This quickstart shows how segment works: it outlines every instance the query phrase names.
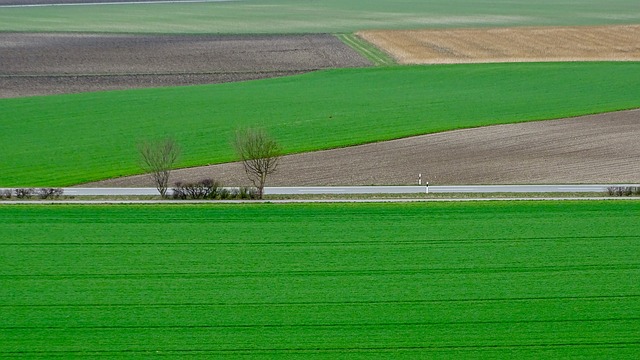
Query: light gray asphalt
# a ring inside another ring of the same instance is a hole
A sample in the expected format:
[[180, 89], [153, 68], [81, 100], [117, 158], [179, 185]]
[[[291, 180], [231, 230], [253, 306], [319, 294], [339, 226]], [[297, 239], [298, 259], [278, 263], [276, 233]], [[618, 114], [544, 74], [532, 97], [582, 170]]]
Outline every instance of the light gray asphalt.
[[431, 193], [572, 193], [576, 192], [585, 193], [594, 193], [605, 192], [609, 186], [640, 186], [640, 185], [622, 184], [611, 185], [598, 184], [594, 185], [478, 185], [456, 186], [349, 186], [339, 187], [335, 186], [325, 187], [275, 187], [265, 188], [265, 194], [272, 195], [329, 194], [394, 194]]
[[[639, 184], [595, 184], [591, 185], [479, 185], [457, 186], [428, 186], [428, 193], [600, 193], [605, 192], [609, 186], [640, 186]], [[327, 187], [265, 187], [265, 195], [284, 195], [333, 194], [340, 195], [363, 194], [414, 194], [427, 192], [427, 186], [331, 186]], [[154, 188], [75, 188], [64, 188], [64, 194], [71, 196], [136, 196], [159, 195], [158, 191]]]

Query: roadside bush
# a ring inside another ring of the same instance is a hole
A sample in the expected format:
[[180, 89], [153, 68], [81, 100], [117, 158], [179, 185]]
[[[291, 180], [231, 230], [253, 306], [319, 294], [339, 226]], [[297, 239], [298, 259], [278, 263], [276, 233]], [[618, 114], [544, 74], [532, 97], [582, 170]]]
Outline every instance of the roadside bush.
[[258, 194], [255, 188], [243, 187], [231, 189], [224, 188], [221, 183], [218, 182], [211, 179], [205, 179], [198, 182], [192, 183], [188, 183], [176, 182], [174, 187], [172, 189], [172, 195], [173, 199], [186, 200], [212, 200], [216, 199], [221, 200], [244, 199], [258, 199]]
[[259, 198], [256, 189], [248, 187], [240, 187], [236, 196], [236, 198], [241, 199], [248, 199], [250, 200]]
[[232, 191], [228, 191], [230, 190], [223, 188], [219, 191], [217, 199], [223, 200], [232, 199], [233, 197]]
[[35, 193], [35, 189], [31, 188], [19, 188], [14, 190], [15, 196], [20, 199], [30, 199], [33, 195]]
[[618, 197], [625, 196], [640, 195], [640, 187], [632, 187], [616, 186], [612, 186], [607, 188], [607, 194], [610, 196], [620, 196]]
[[180, 199], [184, 200], [191, 199], [215, 199], [223, 188], [220, 183], [211, 179], [204, 179], [195, 183], [188, 183], [176, 182], [172, 190], [174, 199]]
[[58, 198], [63, 195], [64, 192], [62, 188], [41, 188], [37, 190], [37, 194], [40, 199], [49, 199]]
[[619, 187], [611, 186], [607, 188], [607, 192], [609, 196], [621, 196], [621, 188]]
[[0, 199], [10, 199], [12, 198], [13, 192], [11, 189], [8, 189], [0, 191]]

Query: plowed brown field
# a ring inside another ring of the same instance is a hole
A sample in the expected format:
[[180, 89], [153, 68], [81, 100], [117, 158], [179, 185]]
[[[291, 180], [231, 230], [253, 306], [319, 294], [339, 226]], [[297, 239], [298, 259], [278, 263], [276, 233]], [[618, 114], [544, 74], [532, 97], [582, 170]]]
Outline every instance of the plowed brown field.
[[301, 73], [326, 68], [361, 67], [372, 64], [332, 35], [257, 35], [235, 36], [197, 35], [187, 36], [83, 34], [40, 34], [2, 33], [0, 37], [0, 98], [148, 87], [217, 83], [274, 77]]
[[362, 31], [356, 34], [387, 52], [401, 64], [475, 63], [486, 62], [526, 62], [567, 61], [640, 61], [640, 24], [619, 26], [575, 27], [535, 27], [513, 28], [479, 29], [384, 31]]
[[[283, 158], [279, 171], [269, 182], [269, 186], [341, 185], [374, 185], [415, 184], [419, 173], [432, 184], [534, 184], [557, 183], [640, 183], [640, 110], [627, 111], [557, 120], [494, 126], [454, 131], [345, 148], [287, 156]], [[229, 185], [247, 184], [240, 164], [233, 163], [174, 171], [171, 181], [195, 181], [209, 176]], [[147, 176], [136, 176], [93, 183], [85, 186], [154, 186]]]

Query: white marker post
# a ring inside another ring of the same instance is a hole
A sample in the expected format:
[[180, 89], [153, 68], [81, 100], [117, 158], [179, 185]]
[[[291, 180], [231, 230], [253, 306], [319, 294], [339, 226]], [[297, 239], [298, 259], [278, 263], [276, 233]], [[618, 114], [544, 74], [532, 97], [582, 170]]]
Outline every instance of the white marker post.
[[422, 183], [422, 175], [423, 174], [419, 173], [418, 181], [418, 185], [421, 185]]
[[426, 194], [430, 193], [429, 192], [429, 183], [427, 180], [426, 185]]

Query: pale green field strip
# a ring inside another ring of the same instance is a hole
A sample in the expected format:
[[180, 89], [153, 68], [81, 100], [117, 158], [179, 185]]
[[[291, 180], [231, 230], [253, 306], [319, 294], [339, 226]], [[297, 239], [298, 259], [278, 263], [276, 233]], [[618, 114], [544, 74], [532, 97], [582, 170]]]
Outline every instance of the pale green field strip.
[[458, 1], [444, 0], [330, 0], [316, 1], [284, 0], [244, 0], [223, 3], [144, 4], [15, 8], [0, 8], [0, 31], [55, 32], [183, 33], [222, 33], [227, 34], [250, 33], [349, 33], [366, 29], [393, 29], [516, 26], [634, 24], [640, 22], [640, 10], [636, 0], [586, 0], [567, 2], [548, 0], [531, 1], [523, 0], [462, 0]]
[[163, 88], [0, 100], [0, 187], [62, 186], [139, 173], [137, 145], [142, 140], [173, 136], [182, 147], [181, 168], [236, 160], [230, 143], [236, 128], [243, 127], [264, 127], [280, 142], [286, 152], [293, 153], [353, 145], [463, 128], [537, 120], [560, 118], [640, 107], [640, 63], [587, 63], [485, 64], [401, 67], [384, 67], [322, 71], [298, 76], [247, 82], [187, 87]]
[[395, 61], [389, 56], [366, 41], [360, 38], [354, 34], [340, 34], [336, 36], [346, 44], [352, 48], [357, 52], [374, 63], [377, 66], [390, 66], [395, 64]]
[[178, 206], [35, 206], [1, 207], [0, 250], [0, 358], [84, 357], [141, 358], [152, 356], [194, 357], [316, 359], [515, 358], [631, 358], [640, 351], [640, 262], [640, 202], [513, 202], [414, 204], [338, 204]]

